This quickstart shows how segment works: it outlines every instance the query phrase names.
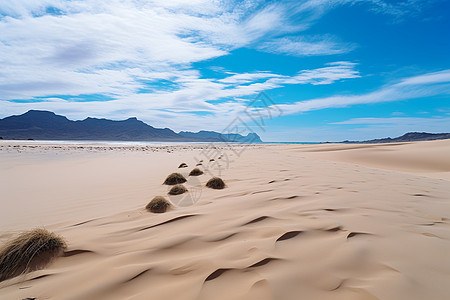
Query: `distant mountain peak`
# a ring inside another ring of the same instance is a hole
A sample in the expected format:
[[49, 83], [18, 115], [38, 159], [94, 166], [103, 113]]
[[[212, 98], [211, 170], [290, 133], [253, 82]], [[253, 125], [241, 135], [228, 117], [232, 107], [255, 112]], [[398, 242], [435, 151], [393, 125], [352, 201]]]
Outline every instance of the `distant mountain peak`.
[[[41, 110], [30, 110], [28, 111], [22, 115], [20, 116], [35, 117], [53, 117], [58, 116], [54, 112]], [[61, 117], [63, 117], [64, 116], [59, 116]]]
[[22, 115], [38, 114], [41, 114], [56, 115], [54, 112], [42, 110], [28, 110], [27, 112]]

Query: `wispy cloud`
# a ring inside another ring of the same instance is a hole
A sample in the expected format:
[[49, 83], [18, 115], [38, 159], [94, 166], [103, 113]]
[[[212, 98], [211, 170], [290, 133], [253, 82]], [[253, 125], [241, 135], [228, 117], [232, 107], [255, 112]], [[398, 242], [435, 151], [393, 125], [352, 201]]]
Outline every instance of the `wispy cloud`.
[[[340, 80], [359, 77], [359, 74], [354, 63], [346, 62], [336, 62], [322, 68], [303, 70], [292, 76], [289, 76], [267, 72], [261, 72], [238, 74], [232, 74], [223, 79], [201, 78], [199, 72], [186, 72], [166, 74], [177, 85], [174, 89], [148, 93], [132, 93], [118, 96], [106, 103], [102, 101], [78, 102], [71, 99], [67, 100], [55, 97], [42, 97], [39, 102], [31, 103], [17, 103], [9, 101], [2, 101], [2, 114], [6, 115], [23, 111], [29, 109], [44, 109], [66, 114], [70, 117], [78, 119], [88, 116], [108, 117], [116, 119], [122, 118], [124, 114], [136, 116], [148, 122], [154, 122], [156, 117], [158, 126], [168, 126], [177, 129], [173, 122], [174, 117], [185, 120], [198, 120], [194, 122], [184, 122], [180, 129], [201, 129], [204, 123], [219, 130], [236, 115], [244, 110], [247, 100], [259, 92], [294, 84], [330, 84]], [[195, 115], [201, 111], [202, 115]]]
[[286, 37], [274, 39], [264, 43], [257, 48], [270, 53], [285, 54], [296, 56], [308, 56], [327, 55], [331, 55], [347, 53], [353, 50], [356, 46], [351, 43], [344, 43], [331, 36], [315, 36], [311, 37], [300, 36]]
[[337, 96], [300, 101], [290, 104], [285, 104], [279, 105], [285, 114], [290, 114], [329, 108], [345, 107], [350, 105], [376, 103], [383, 102], [396, 101], [441, 95], [450, 95], [450, 70], [446, 70], [438, 72], [402, 79], [399, 83], [397, 83], [385, 86], [380, 89], [370, 93], [358, 95]]
[[[56, 95], [102, 94], [113, 97], [120, 97], [137, 93], [142, 87], [141, 81], [155, 81], [168, 78], [167, 73], [175, 73], [189, 76], [192, 71], [192, 63], [226, 55], [233, 49], [246, 46], [259, 48], [265, 51], [294, 55], [326, 55], [344, 53], [355, 47], [349, 43], [341, 42], [330, 36], [302, 37], [302, 36], [279, 38], [280, 34], [300, 32], [306, 29], [323, 14], [337, 5], [347, 4], [353, 1], [336, 1], [312, 0], [300, 2], [284, 1], [265, 5], [257, 1], [208, 1], [204, 0], [186, 1], [124, 1], [118, 0], [103, 2], [88, 0], [83, 1], [43, 0], [0, 1], [0, 33], [0, 63], [2, 67], [0, 74], [0, 89], [2, 99], [26, 99]], [[290, 20], [293, 16], [300, 21], [293, 24]]]
[[435, 126], [440, 129], [445, 128], [450, 128], [450, 118], [435, 117], [429, 118], [407, 117], [393, 117], [389, 118], [355, 118], [343, 121], [330, 123], [330, 124], [341, 125], [392, 125], [403, 126], [407, 125], [414, 126], [420, 128], [424, 125], [430, 126], [431, 125]]

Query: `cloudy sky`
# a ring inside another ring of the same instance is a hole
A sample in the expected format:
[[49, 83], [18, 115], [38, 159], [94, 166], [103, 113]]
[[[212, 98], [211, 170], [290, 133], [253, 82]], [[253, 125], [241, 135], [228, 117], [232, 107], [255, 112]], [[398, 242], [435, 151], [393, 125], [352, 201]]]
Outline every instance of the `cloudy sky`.
[[[135, 116], [155, 127], [168, 127], [176, 131], [222, 130], [239, 116], [266, 141], [333, 141], [397, 136], [409, 131], [450, 132], [450, 4], [445, 0], [329, 0], [265, 1], [163, 0], [159, 1], [29, 0], [0, 1], [0, 118], [32, 109], [50, 110], [74, 120], [94, 117], [120, 120]], [[247, 105], [263, 91], [277, 113], [265, 120], [263, 128], [244, 118]]]

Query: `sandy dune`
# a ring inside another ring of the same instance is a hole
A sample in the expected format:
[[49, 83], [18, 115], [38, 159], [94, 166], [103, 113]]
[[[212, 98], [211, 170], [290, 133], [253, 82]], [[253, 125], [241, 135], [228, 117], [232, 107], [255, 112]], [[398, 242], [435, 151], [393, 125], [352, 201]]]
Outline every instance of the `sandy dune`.
[[[99, 145], [57, 145], [0, 142], [0, 185], [2, 204], [0, 215], [0, 239], [7, 239], [20, 230], [43, 226], [64, 236], [70, 246], [64, 256], [57, 259], [45, 269], [14, 278], [0, 283], [0, 299], [22, 299], [28, 297], [39, 299], [356, 299], [448, 299], [450, 290], [450, 140], [441, 141], [380, 145], [258, 145], [218, 150], [224, 157], [209, 163], [212, 154], [204, 155], [201, 145], [158, 147], [138, 147]], [[202, 187], [211, 176], [208, 172], [198, 177], [188, 177], [188, 194], [168, 197], [178, 207], [164, 214], [152, 214], [142, 208], [156, 195], [166, 195], [168, 187], [161, 184], [168, 173], [180, 172], [186, 176], [196, 163], [196, 158], [204, 160], [202, 168], [222, 177], [228, 186], [222, 190], [213, 190]], [[176, 167], [184, 161], [190, 166], [181, 170]]]

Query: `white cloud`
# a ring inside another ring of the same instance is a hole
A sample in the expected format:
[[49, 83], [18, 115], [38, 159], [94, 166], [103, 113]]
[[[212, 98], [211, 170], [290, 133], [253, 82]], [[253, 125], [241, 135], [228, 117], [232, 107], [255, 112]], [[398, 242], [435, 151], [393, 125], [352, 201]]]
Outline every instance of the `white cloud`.
[[294, 56], [308, 56], [327, 55], [331, 55], [347, 53], [353, 50], [356, 46], [350, 43], [345, 43], [339, 42], [336, 38], [329, 36], [318, 36], [312, 37], [297, 36], [293, 37], [287, 37], [279, 38], [263, 43], [258, 49], [268, 52], [278, 54], [286, 54]]
[[285, 114], [290, 114], [329, 108], [345, 107], [350, 105], [376, 103], [382, 102], [406, 100], [439, 95], [450, 95], [450, 69], [435, 73], [430, 73], [418, 76], [407, 78], [403, 80], [399, 83], [388, 85], [376, 91], [370, 93], [359, 95], [341, 96], [337, 96], [300, 101], [290, 104], [283, 104], [279, 105]]
[[268, 72], [257, 72], [253, 73], [245, 73], [235, 74], [222, 79], [218, 80], [218, 82], [234, 84], [243, 84], [253, 82], [253, 81], [262, 79], [271, 78], [282, 77], [281, 75], [275, 74]]
[[409, 85], [416, 85], [421, 84], [419, 85], [433, 84], [450, 82], [450, 70], [442, 70], [444, 71], [435, 72], [417, 76], [409, 78], [407, 78], [401, 81], [398, 85], [398, 86]]
[[392, 125], [401, 126], [410, 125], [415, 126], [421, 128], [422, 125], [431, 125], [435, 126], [440, 129], [445, 128], [450, 128], [450, 118], [443, 118], [439, 117], [431, 118], [405, 117], [393, 117], [389, 118], [355, 118], [343, 121], [330, 123], [330, 124], [343, 125]]
[[[355, 1], [327, 1], [321, 0], [273, 2], [269, 5], [253, 0], [240, 1], [216, 0], [127, 1], [123, 0], [100, 1], [88, 0], [17, 0], [0, 2], [0, 100], [43, 98], [42, 102], [30, 103], [0, 102], [0, 114], [4, 116], [23, 112], [29, 109], [49, 109], [76, 119], [92, 116], [118, 119], [134, 115], [154, 125], [194, 129], [205, 124], [216, 129], [242, 109], [246, 98], [261, 91], [291, 84], [330, 84], [339, 80], [360, 77], [353, 63], [341, 62], [310, 70], [301, 70], [292, 77], [264, 70], [231, 75], [223, 79], [205, 78], [192, 67], [193, 63], [229, 54], [231, 50], [241, 47], [257, 47], [259, 41], [277, 43], [278, 49], [284, 53], [337, 54], [348, 50], [353, 46], [322, 35], [316, 39], [302, 37], [282, 39], [280, 35], [286, 34], [293, 35], [305, 30], [326, 12], [336, 6]], [[323, 99], [286, 107], [286, 111], [295, 112], [334, 105], [349, 105], [380, 96], [374, 94], [359, 98], [339, 99]], [[98, 94], [114, 99], [110, 101], [77, 102], [73, 99], [65, 100], [57, 96], [66, 95], [75, 96], [84, 94]], [[170, 89], [158, 88], [147, 93], [138, 93], [153, 83], [157, 86], [160, 80], [170, 81], [173, 85]], [[172, 119], [176, 116], [190, 122], [174, 124]], [[204, 115], [195, 115], [195, 111], [202, 111]], [[392, 97], [392, 91], [382, 90]], [[226, 102], [216, 101], [225, 98], [230, 99]], [[401, 90], [400, 83], [394, 90]]]
[[338, 6], [349, 5], [367, 5], [368, 9], [376, 13], [384, 14], [393, 16], [396, 18], [401, 18], [407, 16], [414, 16], [419, 14], [423, 9], [431, 4], [431, 3], [439, 1], [446, 1], [444, 0], [404, 0], [394, 1], [372, 0], [307, 0], [298, 5], [297, 1], [293, 2], [292, 9], [296, 12], [309, 12], [312, 17], [318, 18], [330, 10]]
[[[3, 101], [1, 115], [5, 116], [23, 112], [29, 109], [35, 109], [50, 110], [67, 116], [74, 119], [82, 119], [88, 116], [121, 119], [125, 116], [136, 116], [152, 125], [162, 127], [168, 127], [178, 130], [203, 130], [206, 123], [210, 129], [220, 130], [238, 114], [244, 110], [248, 98], [260, 92], [291, 84], [330, 84], [336, 81], [359, 76], [355, 68], [355, 64], [347, 62], [336, 62], [322, 68], [301, 71], [293, 76], [289, 76], [267, 72], [260, 72], [240, 74], [233, 74], [221, 80], [200, 78], [199, 72], [182, 72], [170, 74], [163, 74], [162, 78], [170, 78], [178, 87], [172, 90], [137, 94], [133, 93], [121, 95], [106, 103], [102, 101], [78, 102], [71, 100], [64, 100], [53, 97], [49, 99], [45, 98], [41, 102], [31, 103], [15, 103], [8, 101]], [[174, 117], [184, 122], [173, 122]]]
[[[218, 2], [196, 1], [185, 6], [183, 1], [171, 2], [154, 1], [153, 3], [120, 1], [107, 2], [87, 1], [21, 1], [13, 6], [1, 2], [0, 10], [8, 13], [16, 18], [6, 17], [0, 20], [0, 62], [4, 71], [0, 73], [0, 89], [2, 93], [2, 99], [25, 99], [55, 94], [69, 94], [73, 95], [95, 93], [118, 95], [133, 93], [139, 88], [138, 79], [153, 80], [159, 77], [158, 73], [190, 71], [191, 63], [208, 59], [227, 54], [227, 48], [234, 47], [235, 43], [244, 44], [272, 29], [255, 24], [257, 18], [268, 17], [277, 23], [275, 14], [263, 10], [252, 15], [244, 22], [241, 18], [241, 12], [228, 11]], [[63, 11], [62, 15], [45, 14], [39, 17], [30, 16], [43, 11], [49, 6], [53, 6]], [[228, 36], [235, 37], [238, 42], [229, 40]]]
[[226, 52], [216, 47], [199, 42], [193, 42], [178, 36], [183, 33], [183, 15], [178, 15], [150, 10], [122, 9], [118, 8], [108, 14], [76, 14], [58, 17], [47, 15], [39, 18], [7, 19], [0, 23], [1, 40], [0, 49], [0, 62], [5, 71], [0, 74], [0, 87], [3, 99], [24, 99], [55, 94], [68, 94], [72, 95], [96, 93], [120, 95], [135, 92], [139, 85], [136, 79], [153, 79], [157, 72], [172, 72], [187, 69], [180, 66], [226, 54]]
[[[229, 50], [245, 46], [257, 46], [254, 42], [270, 38], [260, 49], [295, 55], [319, 55], [343, 53], [350, 50], [352, 45], [338, 42], [329, 37], [311, 38], [271, 38], [281, 34], [302, 31], [325, 12], [332, 8], [350, 1], [339, 1], [312, 0], [300, 2], [279, 2], [264, 6], [258, 1], [249, 0], [240, 2], [228, 1], [185, 0], [167, 1], [136, 1], [115, 0], [111, 1], [77, 0], [72, 1], [54, 0], [18, 0], [0, 2], [0, 37], [0, 90], [2, 99], [28, 99], [56, 95], [101, 94], [116, 97], [122, 97], [135, 94], [142, 86], [142, 81], [154, 81], [171, 73], [191, 73], [192, 63], [226, 55]], [[295, 25], [289, 21], [294, 14], [297, 21]]]

